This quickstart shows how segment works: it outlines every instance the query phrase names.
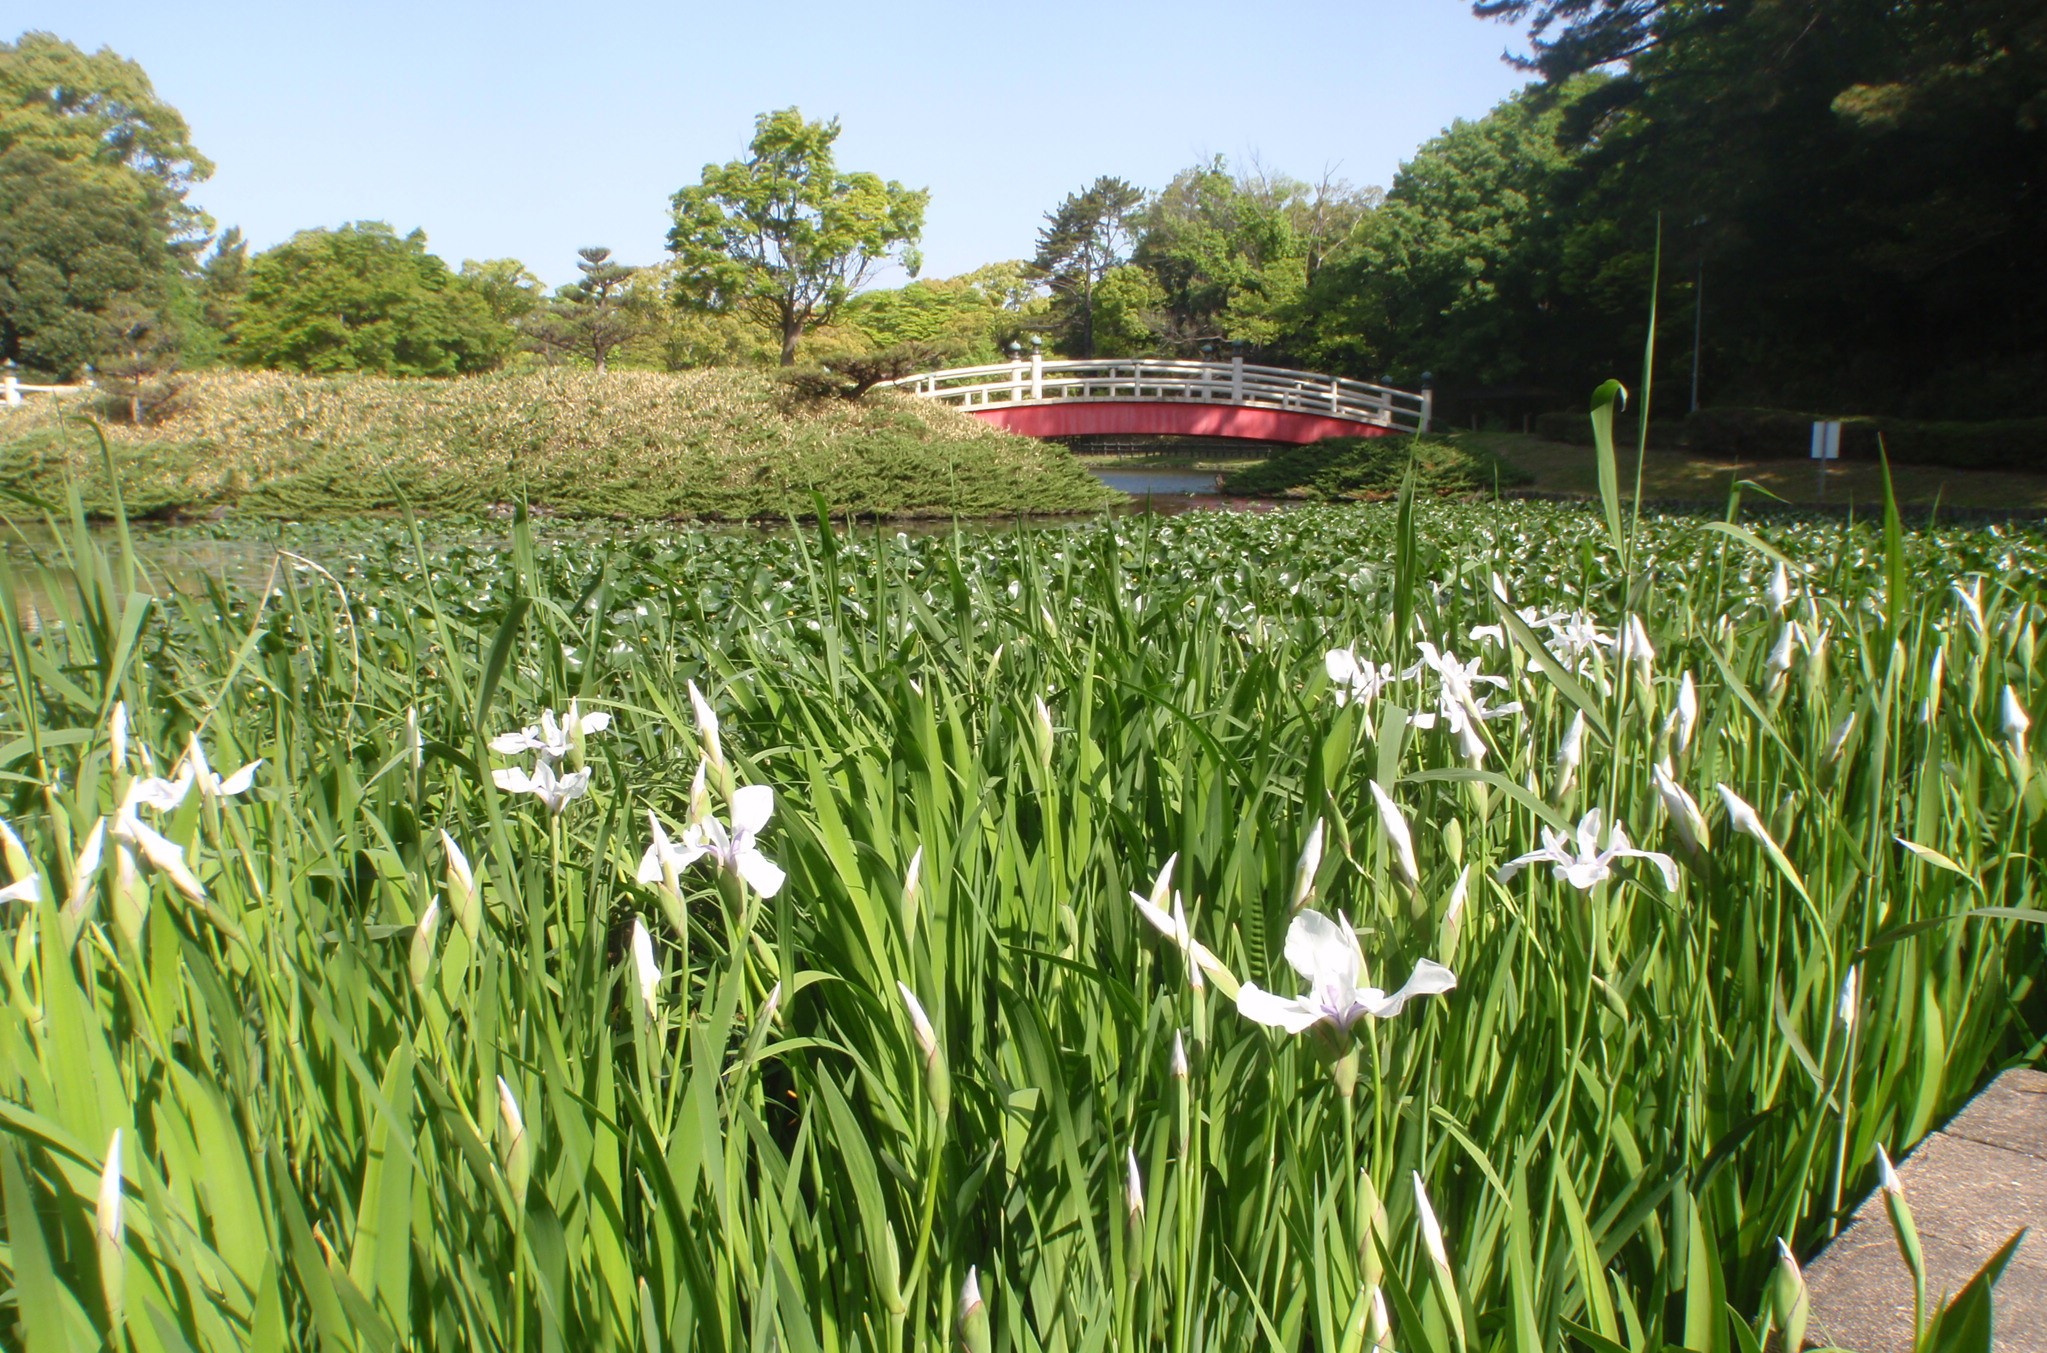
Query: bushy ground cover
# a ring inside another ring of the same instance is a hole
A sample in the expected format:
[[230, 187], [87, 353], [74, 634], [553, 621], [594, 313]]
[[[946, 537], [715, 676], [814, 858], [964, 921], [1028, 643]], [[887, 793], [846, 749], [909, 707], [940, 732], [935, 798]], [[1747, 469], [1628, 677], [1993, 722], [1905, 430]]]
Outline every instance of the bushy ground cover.
[[1472, 442], [1449, 437], [1403, 436], [1399, 437], [1340, 437], [1278, 451], [1266, 461], [1228, 473], [1221, 486], [1223, 493], [1304, 498], [1320, 502], [1383, 500], [1397, 496], [1412, 465], [1418, 492], [1439, 495], [1475, 495], [1528, 484], [1533, 477]]
[[1535, 505], [1417, 503], [965, 535], [622, 533], [286, 532], [268, 585], [150, 598], [131, 555], [72, 534], [41, 588], [40, 626], [4, 621], [7, 944], [0, 954], [0, 1177], [10, 1346], [841, 1349], [1744, 1349], [1801, 1315], [1777, 1238], [1807, 1253], [1904, 1149], [1997, 1069], [2041, 1051], [2043, 777], [2028, 725], [2042, 707], [2043, 542], [1999, 529], [1912, 534], [1837, 523], [1741, 528]]
[[[203, 513], [220, 508], [269, 517], [332, 517], [401, 508], [447, 513], [475, 512], [525, 499], [547, 513], [584, 517], [784, 519], [788, 504], [820, 493], [837, 513], [861, 515], [991, 515], [1087, 511], [1116, 499], [1062, 448], [999, 432], [953, 409], [905, 395], [878, 391], [858, 400], [806, 399], [768, 373], [733, 367], [678, 374], [548, 371], [436, 381], [360, 377], [314, 378], [273, 373], [207, 374], [188, 378], [172, 412], [153, 425], [108, 427], [129, 511]], [[0, 487], [61, 505], [69, 482], [81, 483], [89, 509], [108, 512], [112, 502], [104, 461], [92, 432], [52, 401], [38, 401], [0, 416]]]

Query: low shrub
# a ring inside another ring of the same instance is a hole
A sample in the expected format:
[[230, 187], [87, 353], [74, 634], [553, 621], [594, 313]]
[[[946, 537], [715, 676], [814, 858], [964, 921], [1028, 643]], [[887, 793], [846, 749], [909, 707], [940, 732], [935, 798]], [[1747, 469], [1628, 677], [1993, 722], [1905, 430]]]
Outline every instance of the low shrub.
[[1221, 484], [1223, 493], [1298, 497], [1327, 502], [1388, 498], [1397, 494], [1411, 458], [1416, 462], [1419, 491], [1440, 495], [1475, 493], [1531, 482], [1531, 475], [1453, 437], [1429, 436], [1382, 437], [1336, 437], [1288, 449], [1266, 461], [1226, 475]]

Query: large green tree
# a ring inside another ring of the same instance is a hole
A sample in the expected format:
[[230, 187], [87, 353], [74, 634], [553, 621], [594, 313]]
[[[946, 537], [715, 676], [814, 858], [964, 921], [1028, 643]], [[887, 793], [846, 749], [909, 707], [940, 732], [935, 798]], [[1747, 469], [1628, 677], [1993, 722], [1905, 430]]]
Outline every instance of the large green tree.
[[1508, 100], [1483, 119], [1459, 122], [1426, 144], [1399, 171], [1382, 205], [1360, 218], [1346, 249], [1321, 270], [1306, 300], [1302, 331], [1292, 339], [1318, 366], [1409, 382], [1430, 370], [1464, 387], [1574, 381], [1588, 334], [1572, 330], [1573, 316], [1562, 301], [1574, 283], [1587, 283], [1584, 264], [1568, 257], [1556, 206], [1572, 157], [1558, 142], [1558, 128], [1575, 101], [1596, 91], [1601, 80], [1594, 75], [1560, 91], [1529, 90]]
[[700, 183], [681, 189], [672, 198], [673, 225], [667, 240], [675, 259], [674, 292], [679, 300], [706, 310], [743, 312], [778, 338], [782, 365], [793, 365], [802, 334], [813, 325], [829, 323], [848, 299], [891, 257], [899, 257], [913, 274], [928, 194], [867, 172], [841, 172], [833, 149], [841, 131], [838, 120], [809, 122], [793, 107], [759, 116], [747, 158], [704, 167]]
[[1219, 157], [1182, 172], [1148, 202], [1135, 221], [1139, 238], [1132, 258], [1154, 278], [1162, 295], [1159, 337], [1165, 350], [1189, 355], [1226, 339], [1276, 356], [1285, 355], [1305, 290], [1329, 258], [1344, 248], [1362, 218], [1382, 196], [1376, 189], [1358, 190], [1330, 176], [1313, 185], [1256, 167], [1238, 174]]
[[117, 304], [160, 307], [178, 262], [163, 233], [161, 215], [149, 193], [129, 175], [57, 158], [46, 150], [17, 147], [0, 152], [0, 354], [35, 372], [70, 379], [100, 356], [105, 341], [104, 315]]
[[90, 55], [47, 33], [30, 32], [13, 43], [0, 43], [0, 355], [51, 375], [70, 376], [99, 355], [113, 329], [104, 321], [111, 307], [121, 307], [124, 329], [132, 329], [132, 310], [143, 309], [161, 317], [175, 312], [210, 223], [185, 201], [188, 189], [211, 173], [211, 164], [192, 146], [186, 125], [175, 109], [159, 100], [140, 66], [106, 49]]
[[1144, 192], [1121, 178], [1102, 176], [1080, 192], [1070, 194], [1045, 217], [1031, 265], [1033, 276], [1049, 285], [1053, 300], [1053, 325], [1064, 347], [1081, 358], [1097, 356], [1098, 290], [1110, 275], [1127, 263], [1136, 242], [1135, 218], [1144, 201]]
[[[2047, 410], [2047, 250], [2047, 9], [1990, 0], [1481, 0], [1478, 13], [1528, 22], [1533, 45], [1525, 61], [1554, 89], [1578, 71], [1604, 65], [1616, 75], [1558, 127], [1573, 162], [1552, 203], [1577, 258], [1605, 254], [1609, 279], [1627, 275], [1638, 296], [1645, 291], [1657, 218], [1664, 222], [1666, 316], [1678, 326], [1701, 319], [1706, 399], [1947, 415]], [[1664, 343], [1679, 376], [1691, 345]], [[1572, 291], [1566, 307], [1605, 299]]]
[[239, 305], [234, 334], [236, 359], [244, 365], [324, 373], [359, 372], [412, 376], [444, 376], [488, 369], [498, 364], [516, 340], [512, 330], [492, 312], [487, 300], [428, 251], [422, 230], [401, 237], [382, 221], [305, 231], [249, 260], [247, 289]]

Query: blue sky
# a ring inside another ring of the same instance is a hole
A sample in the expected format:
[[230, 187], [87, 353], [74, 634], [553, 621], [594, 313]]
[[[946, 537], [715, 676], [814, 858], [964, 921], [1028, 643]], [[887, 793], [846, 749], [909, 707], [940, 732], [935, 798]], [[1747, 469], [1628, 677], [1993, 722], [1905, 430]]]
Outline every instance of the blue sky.
[[449, 259], [516, 256], [553, 284], [572, 276], [577, 246], [602, 243], [631, 264], [662, 258], [669, 194], [696, 179], [704, 163], [740, 156], [759, 112], [796, 103], [808, 117], [841, 117], [840, 163], [932, 190], [923, 246], [926, 276], [948, 276], [997, 259], [1028, 256], [1044, 211], [1101, 173], [1158, 188], [1177, 170], [1218, 153], [1309, 179], [1329, 169], [1357, 184], [1385, 184], [1413, 148], [1456, 118], [1479, 116], [1523, 81], [1498, 58], [1518, 35], [1474, 18], [1460, 0], [1268, 0], [1264, 3], [1067, 3], [726, 4], [308, 3], [182, 5], [91, 0], [14, 0], [5, 36], [41, 27], [88, 49], [106, 45], [141, 62], [219, 168], [193, 200], [264, 247], [306, 227], [370, 218], [427, 230], [432, 249]]

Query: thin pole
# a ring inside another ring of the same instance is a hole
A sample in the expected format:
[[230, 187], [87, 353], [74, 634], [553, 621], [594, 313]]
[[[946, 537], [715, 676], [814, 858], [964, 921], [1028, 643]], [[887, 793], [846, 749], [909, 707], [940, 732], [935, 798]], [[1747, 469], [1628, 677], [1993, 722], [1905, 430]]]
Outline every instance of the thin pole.
[[1695, 323], [1691, 370], [1690, 411], [1696, 413], [1700, 406], [1700, 369], [1703, 314], [1703, 256], [1700, 257], [1695, 276]]

